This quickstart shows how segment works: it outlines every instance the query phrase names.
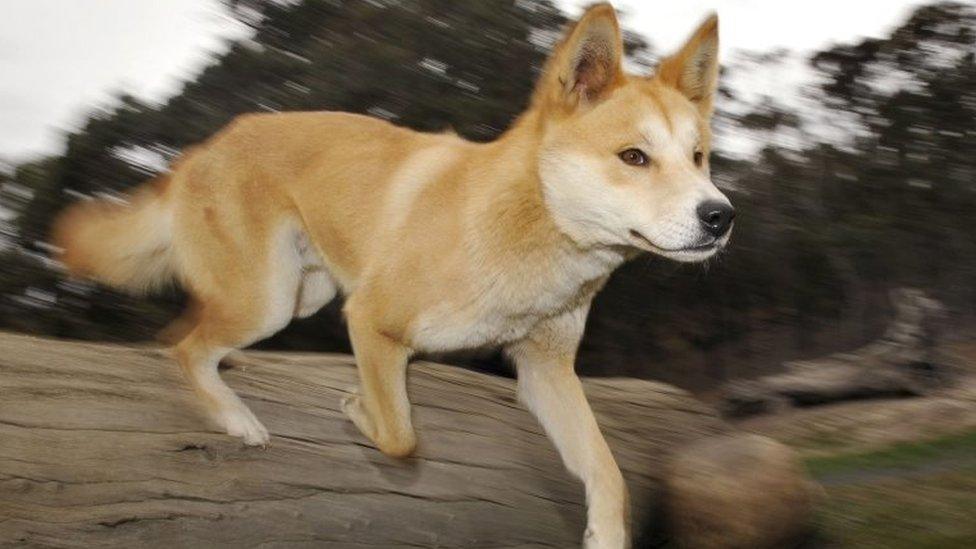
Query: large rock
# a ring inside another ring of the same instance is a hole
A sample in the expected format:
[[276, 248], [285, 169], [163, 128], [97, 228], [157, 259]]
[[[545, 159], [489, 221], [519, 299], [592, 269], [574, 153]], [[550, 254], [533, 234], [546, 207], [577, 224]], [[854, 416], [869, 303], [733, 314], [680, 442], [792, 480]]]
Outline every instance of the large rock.
[[[117, 547], [204, 547], [279, 546], [354, 547], [578, 547], [585, 525], [583, 487], [567, 473], [554, 449], [530, 414], [515, 399], [514, 381], [431, 363], [412, 364], [409, 387], [420, 441], [416, 457], [394, 461], [376, 451], [339, 411], [340, 400], [357, 381], [352, 358], [342, 355], [248, 353], [251, 366], [222, 374], [272, 431], [272, 447], [267, 451], [245, 448], [204, 421], [197, 402], [168, 355], [152, 349], [75, 343], [0, 334], [0, 546]], [[586, 391], [630, 488], [637, 548], [650, 536], [667, 536], [658, 520], [665, 460], [673, 449], [729, 430], [712, 409], [673, 386], [631, 379], [586, 380]]]
[[735, 434], [699, 440], [673, 453], [665, 479], [667, 493], [666, 512], [675, 543], [679, 547], [691, 549], [760, 549], [786, 547], [807, 533], [811, 526], [809, 521], [813, 504], [819, 489], [809, 481], [795, 452], [771, 439], [757, 435]]

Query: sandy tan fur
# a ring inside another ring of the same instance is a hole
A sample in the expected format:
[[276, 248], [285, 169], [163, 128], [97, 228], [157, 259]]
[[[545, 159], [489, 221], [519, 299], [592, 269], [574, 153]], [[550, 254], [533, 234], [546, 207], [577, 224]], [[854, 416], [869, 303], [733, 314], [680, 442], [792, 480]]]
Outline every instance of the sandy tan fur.
[[[701, 259], [697, 252], [666, 251], [685, 242], [698, 223], [683, 213], [696, 199], [721, 196], [708, 182], [708, 167], [692, 164], [692, 148], [709, 149], [709, 120], [716, 69], [717, 22], [710, 18], [676, 56], [665, 61], [656, 77], [627, 76], [621, 69], [621, 35], [612, 8], [602, 5], [589, 9], [553, 53], [528, 109], [508, 132], [492, 143], [475, 144], [448, 134], [423, 134], [366, 116], [324, 112], [244, 115], [184, 157], [167, 177], [137, 195], [129, 206], [90, 203], [71, 209], [57, 222], [54, 241], [65, 249], [62, 258], [71, 271], [122, 287], [137, 288], [176, 278], [192, 296], [189, 311], [170, 329], [179, 363], [217, 422], [249, 444], [267, 444], [269, 433], [218, 375], [216, 364], [228, 353], [281, 330], [294, 316], [308, 316], [340, 291], [347, 296], [345, 311], [362, 385], [342, 406], [360, 430], [388, 455], [407, 456], [416, 446], [405, 382], [408, 361], [415, 352], [502, 345], [517, 365], [521, 398], [538, 417], [571, 471], [585, 482], [589, 507], [586, 547], [622, 547], [628, 543], [626, 488], [572, 369], [590, 301], [615, 267], [642, 248], [685, 260]], [[654, 165], [643, 171], [620, 163], [618, 151], [635, 143], [654, 150]], [[627, 223], [635, 223], [661, 246], [661, 251], [634, 239]]]

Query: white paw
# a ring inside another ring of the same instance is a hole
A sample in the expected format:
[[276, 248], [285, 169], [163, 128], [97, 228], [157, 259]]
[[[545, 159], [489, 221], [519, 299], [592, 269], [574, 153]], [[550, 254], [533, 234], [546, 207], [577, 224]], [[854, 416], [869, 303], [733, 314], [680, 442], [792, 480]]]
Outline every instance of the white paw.
[[603, 528], [599, 529], [588, 526], [584, 534], [583, 545], [583, 549], [626, 549], [628, 541], [626, 532], [624, 528]]
[[351, 417], [352, 413], [356, 413], [358, 410], [358, 406], [359, 396], [356, 390], [351, 390], [349, 394], [343, 397], [340, 402], [340, 406], [343, 412], [347, 417]]
[[245, 445], [267, 447], [270, 442], [270, 436], [268, 431], [264, 426], [247, 407], [242, 407], [225, 413], [223, 419], [226, 430], [229, 435], [238, 437], [242, 439]]
[[367, 438], [374, 440], [374, 432], [372, 424], [364, 410], [359, 395], [355, 392], [341, 399], [341, 408], [345, 414]]

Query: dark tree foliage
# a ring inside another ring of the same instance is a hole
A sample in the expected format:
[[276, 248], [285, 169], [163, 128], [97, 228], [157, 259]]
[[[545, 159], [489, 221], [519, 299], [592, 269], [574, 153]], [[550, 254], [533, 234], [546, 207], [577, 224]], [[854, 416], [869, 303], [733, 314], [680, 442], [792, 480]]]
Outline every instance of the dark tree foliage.
[[[976, 10], [960, 3], [923, 6], [888, 37], [839, 46], [815, 55], [810, 62], [823, 75], [822, 108], [854, 115], [862, 129], [846, 146], [812, 143], [802, 152], [769, 146], [753, 161], [713, 157], [713, 173], [734, 188], [730, 193], [739, 213], [730, 250], [708, 266], [683, 266], [649, 258], [641, 258], [619, 270], [595, 303], [578, 364], [583, 373], [655, 377], [702, 389], [731, 376], [753, 375], [775, 369], [782, 359], [855, 345], [878, 333], [886, 315], [885, 292], [896, 285], [922, 286], [947, 302], [962, 322], [971, 321], [976, 298], [976, 240], [969, 229], [976, 206], [976, 38]], [[54, 213], [80, 195], [121, 193], [146, 179], [154, 169], [132, 161], [131, 151], [152, 152], [170, 160], [182, 147], [205, 139], [239, 113], [266, 110], [334, 109], [374, 114], [420, 130], [453, 130], [470, 139], [485, 140], [497, 136], [524, 107], [542, 60], [566, 19], [550, 1], [508, 0], [457, 2], [446, 0], [300, 1], [236, 0], [227, 9], [253, 29], [253, 38], [238, 42], [165, 104], [152, 106], [122, 95], [114, 108], [93, 113], [85, 126], [67, 136], [66, 154], [19, 166], [0, 189], [0, 197], [15, 219], [0, 226], [19, 245], [0, 248], [0, 327], [80, 338], [133, 339], [149, 337], [179, 307], [179, 293], [152, 299], [126, 297], [91, 285], [64, 282], [45, 258], [43, 241]], [[336, 304], [314, 318], [299, 322], [266, 344], [283, 349], [349, 350]], [[797, 114], [762, 105], [753, 112], [723, 120], [734, 127], [770, 133], [802, 126]], [[646, 45], [630, 34], [628, 50], [647, 52]]]

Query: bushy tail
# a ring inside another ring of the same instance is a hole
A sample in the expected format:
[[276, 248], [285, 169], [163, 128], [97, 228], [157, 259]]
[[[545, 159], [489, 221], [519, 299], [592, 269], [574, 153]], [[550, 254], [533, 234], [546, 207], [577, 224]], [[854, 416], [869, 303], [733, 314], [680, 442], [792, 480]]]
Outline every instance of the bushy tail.
[[172, 247], [172, 230], [173, 220], [171, 203], [167, 199], [168, 177], [164, 176], [136, 189], [124, 203], [107, 200], [87, 200], [69, 207], [55, 221], [52, 233], [52, 243], [60, 249], [60, 259], [72, 275], [90, 278], [110, 286], [136, 293], [142, 293], [166, 284], [174, 279], [176, 271]]

